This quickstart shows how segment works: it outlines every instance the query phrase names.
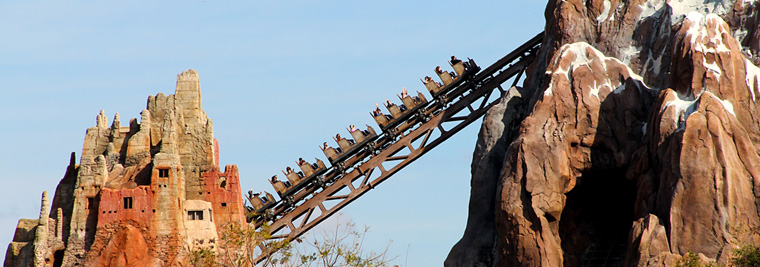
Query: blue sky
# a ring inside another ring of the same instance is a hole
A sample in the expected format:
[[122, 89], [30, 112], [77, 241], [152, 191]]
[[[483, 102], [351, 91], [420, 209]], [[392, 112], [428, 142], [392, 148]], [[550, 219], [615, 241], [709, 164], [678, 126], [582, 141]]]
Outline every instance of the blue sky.
[[[86, 128], [94, 126], [97, 113], [103, 108], [110, 121], [118, 111], [123, 121], [140, 116], [149, 95], [173, 93], [177, 74], [191, 67], [200, 73], [204, 109], [214, 123], [215, 137], [220, 141], [221, 165], [238, 164], [244, 189], [273, 191], [265, 179], [299, 159], [325, 158], [317, 146], [338, 132], [346, 135], [345, 126], [375, 124], [368, 114], [376, 102], [394, 98], [404, 86], [412, 92], [425, 90], [419, 80], [452, 55], [472, 58], [485, 68], [542, 30], [544, 3], [537, 1], [438, 1], [434, 4], [405, 1], [360, 2], [356, 1], [122, 1], [95, 3], [88, 1], [8, 1], [0, 2], [0, 122], [1, 126], [0, 183], [0, 244], [9, 244], [18, 219], [38, 217], [41, 192], [47, 190], [52, 195], [67, 166], [70, 151], [80, 154]], [[412, 266], [440, 266], [454, 243], [461, 237], [465, 227], [469, 195], [470, 165], [480, 123], [475, 123], [343, 210], [343, 217], [372, 228], [367, 237], [369, 249], [380, 250], [392, 239], [390, 253], [399, 256], [396, 264]]]

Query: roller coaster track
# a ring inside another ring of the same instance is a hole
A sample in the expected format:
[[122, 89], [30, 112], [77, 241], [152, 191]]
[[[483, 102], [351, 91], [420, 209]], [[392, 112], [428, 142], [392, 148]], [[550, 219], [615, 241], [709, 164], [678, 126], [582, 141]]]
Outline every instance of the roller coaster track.
[[[427, 103], [423, 110], [431, 110], [430, 114], [423, 114], [409, 118], [409, 120], [417, 119], [419, 126], [400, 132], [386, 132], [376, 138], [366, 150], [372, 150], [364, 156], [354, 160], [348, 159], [349, 166], [339, 165], [317, 178], [315, 182], [297, 193], [299, 201], [287, 201], [271, 209], [265, 217], [257, 221], [250, 218], [257, 227], [268, 222], [272, 238], [292, 240], [300, 236], [343, 208], [458, 132], [481, 117], [506, 94], [508, 90], [519, 82], [527, 67], [532, 63], [541, 48], [542, 32], [496, 62], [446, 93]], [[262, 253], [257, 262], [269, 256]], [[511, 80], [512, 84], [505, 89], [504, 85]]]

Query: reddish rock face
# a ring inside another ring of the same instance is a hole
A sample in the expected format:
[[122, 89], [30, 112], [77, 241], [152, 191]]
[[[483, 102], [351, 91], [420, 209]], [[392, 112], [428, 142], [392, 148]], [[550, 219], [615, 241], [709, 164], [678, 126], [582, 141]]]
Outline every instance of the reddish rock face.
[[92, 204], [98, 204], [95, 208], [98, 215], [97, 223], [99, 228], [119, 220], [133, 220], [143, 222], [149, 222], [154, 213], [153, 198], [153, 191], [147, 186], [141, 186], [134, 189], [124, 189], [120, 190], [104, 189], [100, 191], [100, 203], [96, 203], [94, 198]]
[[[550, 1], [546, 13], [547, 22], [543, 48], [522, 91], [528, 105], [515, 107], [516, 111], [488, 115], [477, 144], [508, 143], [505, 147], [477, 146], [473, 166], [484, 163], [483, 154], [503, 157], [503, 164], [489, 164], [500, 171], [497, 177], [489, 179], [489, 171], [473, 172], [473, 192], [488, 193], [478, 181], [493, 179], [496, 189], [494, 210], [484, 210], [473, 204], [490, 196], [471, 196], [470, 220], [493, 220], [495, 231], [480, 231], [470, 228], [488, 226], [488, 221], [469, 222], [464, 238], [451, 250], [446, 266], [578, 266], [594, 263], [594, 252], [612, 256], [613, 263], [634, 266], [674, 266], [688, 251], [725, 265], [735, 246], [760, 242], [760, 171], [760, 119], [756, 102], [760, 95], [759, 69], [753, 64], [758, 50], [751, 40], [757, 40], [757, 4], [740, 1], [725, 1], [707, 4], [697, 1], [567, 1]], [[503, 133], [494, 133], [485, 126], [506, 119], [522, 122], [518, 128], [502, 128]], [[480, 246], [478, 250], [464, 249], [466, 243]], [[496, 218], [479, 215], [495, 211]], [[712, 12], [707, 15], [689, 11]]]
[[140, 230], [130, 225], [126, 225], [112, 234], [110, 239], [100, 253], [98, 257], [90, 261], [90, 266], [144, 266], [160, 266], [161, 261], [151, 255], [148, 250], [148, 245], [143, 235]]
[[[758, 233], [751, 231], [760, 225], [758, 210], [760, 163], [756, 142], [758, 135], [758, 116], [754, 93], [756, 84], [746, 82], [754, 79], [747, 68], [756, 68], [742, 55], [740, 45], [729, 33], [728, 25], [715, 15], [701, 16], [694, 15], [686, 18], [677, 36], [677, 56], [671, 69], [681, 70], [686, 69], [692, 72], [679, 71], [673, 79], [673, 89], [662, 90], [651, 120], [653, 126], [650, 143], [640, 161], [646, 161], [638, 172], [645, 171], [651, 174], [640, 176], [641, 180], [659, 190], [657, 194], [649, 193], [643, 187], [639, 189], [640, 197], [655, 201], [641, 206], [665, 220], [663, 224], [670, 233], [670, 252], [679, 255], [689, 252], [701, 253], [708, 257], [725, 263], [734, 246], [760, 241]], [[648, 153], [649, 160], [642, 158]], [[683, 80], [692, 82], [684, 85]]]
[[236, 165], [228, 165], [223, 173], [217, 168], [203, 173], [205, 200], [212, 203], [215, 221], [218, 226], [222, 226], [234, 222], [236, 223], [245, 221], [244, 210], [238, 170]]
[[[589, 238], [597, 237], [602, 239], [611, 235], [608, 228], [595, 231], [595, 212], [614, 212], [601, 207], [588, 208], [590, 201], [585, 194], [601, 194], [591, 191], [569, 200], [570, 192], [586, 183], [602, 184], [612, 189], [626, 189], [603, 179], [620, 179], [619, 183], [626, 183], [621, 167], [628, 164], [634, 151], [640, 146], [647, 114], [646, 105], [654, 100], [653, 91], [644, 85], [639, 77], [617, 59], [607, 57], [586, 43], [577, 43], [563, 46], [549, 65], [550, 84], [536, 104], [531, 114], [523, 121], [520, 134], [508, 149], [504, 167], [496, 220], [500, 238], [502, 265], [518, 264], [558, 266], [566, 262], [580, 263], [582, 251], [574, 250], [587, 247], [594, 241], [575, 237], [569, 233], [580, 233]], [[566, 205], [578, 208], [576, 213], [565, 213]], [[626, 239], [626, 230], [617, 239], [604, 242], [619, 242], [619, 238]], [[604, 220], [607, 225], [620, 222]], [[627, 192], [614, 192], [623, 196]], [[605, 202], [611, 199], [598, 199]]]

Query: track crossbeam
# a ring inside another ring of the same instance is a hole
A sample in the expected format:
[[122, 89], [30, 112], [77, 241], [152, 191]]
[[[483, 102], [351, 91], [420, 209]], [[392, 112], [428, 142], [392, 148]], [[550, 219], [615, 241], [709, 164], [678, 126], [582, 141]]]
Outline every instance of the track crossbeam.
[[[464, 83], [450, 92], [446, 97], [453, 100], [442, 108], [440, 112], [432, 114], [417, 127], [396, 137], [397, 139], [356, 167], [336, 176], [330, 184], [320, 191], [314, 191], [304, 201], [273, 220], [270, 227], [273, 238], [295, 239], [314, 227], [425, 154], [481, 117], [507, 93], [502, 85], [512, 79], [512, 87], [516, 85], [527, 68], [533, 61], [539, 49], [540, 49], [541, 33], [517, 49], [473, 77], [470, 83]], [[257, 259], [258, 263], [269, 255], [263, 254]]]

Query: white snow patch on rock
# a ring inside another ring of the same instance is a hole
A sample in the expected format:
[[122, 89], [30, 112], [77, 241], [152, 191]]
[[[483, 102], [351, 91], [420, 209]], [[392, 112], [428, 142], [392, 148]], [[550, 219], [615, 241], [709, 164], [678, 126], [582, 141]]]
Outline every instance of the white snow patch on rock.
[[610, 0], [605, 0], [603, 3], [603, 11], [596, 19], [597, 23], [600, 24], [606, 20], [608, 19], [610, 12], [611, 8], [611, 4]]
[[[704, 55], [710, 54], [717, 55], [711, 58], [716, 59], [718, 53], [729, 53], [730, 49], [726, 46], [726, 42], [736, 42], [736, 40], [730, 38], [726, 40], [723, 39], [723, 34], [730, 35], [726, 27], [721, 27], [725, 22], [717, 14], [709, 14], [705, 16], [697, 12], [691, 12], [684, 18], [684, 23], [690, 22], [691, 24], [684, 38], [684, 42], [689, 42], [695, 51], [701, 52]], [[707, 56], [705, 56], [702, 63], [705, 68], [714, 74], [719, 81], [722, 73], [720, 68], [716, 62], [707, 62]], [[713, 28], [708, 29], [706, 25], [713, 25]], [[738, 47], [738, 43], [733, 44]]]
[[722, 15], [727, 13], [732, 9], [733, 1], [729, 0], [672, 0], [667, 3], [672, 9], [671, 23], [673, 25], [677, 23], [688, 14], [692, 12], [697, 12], [701, 14], [705, 14]]
[[661, 112], [669, 107], [674, 106], [674, 112], [678, 115], [674, 117], [674, 122], [678, 125], [677, 132], [685, 130], [685, 125], [687, 118], [697, 110], [699, 97], [693, 98], [689, 95], [683, 96], [673, 91], [669, 92], [675, 94], [675, 99], [667, 102], [663, 106]]
[[755, 91], [760, 92], [760, 69], [747, 59], [745, 57], [745, 69], [746, 73], [745, 80], [747, 87], [751, 94], [752, 100], [755, 101]]
[[700, 99], [705, 96], [714, 98], [720, 102], [726, 111], [736, 117], [732, 103], [727, 100], [723, 100], [709, 92], [705, 92], [694, 98], [689, 95], [684, 96], [673, 91], [669, 92], [675, 94], [676, 98], [673, 100], [667, 102], [662, 106], [661, 112], [673, 105], [675, 113], [679, 116], [675, 116], [675, 122], [678, 126], [677, 131], [681, 131], [685, 130], [687, 118], [697, 110]]
[[[598, 61], [603, 69], [600, 71], [607, 71], [607, 63], [613, 61], [619, 64], [626, 66], [626, 70], [629, 77], [641, 83], [647, 89], [651, 89], [643, 82], [643, 78], [635, 73], [625, 64], [616, 58], [605, 56], [602, 52], [585, 42], [579, 42], [571, 44], [566, 44], [561, 47], [559, 53], [560, 56], [555, 58], [553, 65], [557, 67], [556, 72], [548, 71], [545, 73], [553, 76], [560, 75], [564, 78], [571, 84], [573, 80], [572, 74], [575, 69], [582, 66], [589, 66], [593, 61]], [[612, 79], [608, 77], [603, 81], [594, 81], [589, 89], [590, 95], [598, 98], [600, 90], [605, 87], [611, 90], [614, 88], [613, 93], [618, 94], [625, 90], [625, 80], [617, 79]], [[564, 58], [568, 57], [571, 52], [575, 55], [574, 59], [566, 69], [559, 65], [559, 61]], [[547, 96], [552, 94], [553, 83], [550, 83], [549, 87], [544, 91], [544, 95]]]
[[664, 0], [651, 0], [643, 3], [638, 7], [642, 9], [642, 10], [638, 17], [637, 21], [641, 21], [642, 19], [656, 15], [659, 15], [661, 11], [664, 6], [665, 2]]
[[662, 60], [665, 53], [665, 51], [660, 49], [659, 54], [656, 58], [651, 54], [649, 54], [645, 61], [641, 71], [645, 73], [651, 68], [651, 73], [660, 73], [660, 72], [662, 68]]
[[736, 117], [736, 113], [735, 115], [734, 110], [732, 103], [729, 102], [731, 101], [726, 100], [722, 100], [716, 96], [713, 95], [713, 97], [714, 97], [720, 101], [726, 110], [730, 113], [735, 117]]
[[636, 58], [639, 56], [641, 48], [637, 47], [633, 45], [630, 45], [629, 47], [621, 51], [622, 62], [627, 66], [631, 65], [630, 64], [631, 59]]
[[704, 15], [709, 14], [713, 14], [722, 15], [728, 13], [732, 8], [733, 1], [729, 0], [672, 0], [668, 1], [662, 0], [651, 0], [645, 2], [638, 7], [642, 9], [638, 19], [640, 21], [645, 18], [652, 16], [658, 16], [667, 9], [663, 8], [667, 5], [671, 11], [671, 25], [674, 25], [682, 21], [683, 18], [688, 14], [692, 12], [697, 12]]
[[625, 89], [625, 87], [626, 87], [624, 83], [621, 83], [613, 92], [614, 94], [618, 94], [622, 93]]

